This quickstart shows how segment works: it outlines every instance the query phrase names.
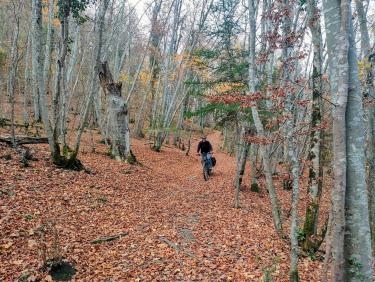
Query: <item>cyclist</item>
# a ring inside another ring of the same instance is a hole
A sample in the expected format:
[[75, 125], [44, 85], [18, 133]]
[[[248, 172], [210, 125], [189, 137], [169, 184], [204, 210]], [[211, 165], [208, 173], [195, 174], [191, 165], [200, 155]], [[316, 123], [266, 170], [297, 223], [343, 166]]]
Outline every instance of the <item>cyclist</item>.
[[211, 170], [213, 166], [212, 163], [212, 153], [213, 149], [211, 144], [207, 139], [205, 135], [201, 135], [201, 140], [198, 145], [197, 150], [197, 154], [202, 156], [202, 163], [203, 165], [205, 160], [206, 160], [208, 165], [208, 168]]

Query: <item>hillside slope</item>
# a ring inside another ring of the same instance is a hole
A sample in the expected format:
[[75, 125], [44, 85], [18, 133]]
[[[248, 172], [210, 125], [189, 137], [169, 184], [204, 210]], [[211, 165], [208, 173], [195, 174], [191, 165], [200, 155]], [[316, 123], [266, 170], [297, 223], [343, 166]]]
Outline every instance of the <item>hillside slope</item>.
[[[56, 168], [50, 164], [46, 145], [30, 146], [38, 160], [25, 168], [21, 167], [13, 150], [0, 146], [0, 156], [12, 153], [13, 160], [0, 159], [0, 253], [0, 281], [13, 281], [19, 277], [42, 278], [48, 274], [39, 271], [42, 263], [41, 254], [43, 242], [50, 244], [54, 243], [52, 231], [47, 228], [44, 240], [41, 234], [41, 226], [47, 222], [55, 222], [58, 233], [59, 253], [75, 264], [77, 270], [75, 281], [221, 281], [261, 281], [265, 273], [269, 272], [276, 281], [287, 281], [289, 264], [289, 243], [287, 239], [280, 239], [274, 231], [267, 193], [253, 193], [245, 186], [241, 194], [241, 209], [233, 209], [234, 190], [232, 185], [235, 163], [233, 158], [216, 150], [220, 142], [219, 132], [208, 136], [213, 143], [218, 163], [213, 176], [208, 182], [203, 181], [201, 165], [198, 156], [187, 156], [176, 148], [164, 147], [161, 153], [152, 152], [144, 140], [133, 140], [133, 149], [138, 159], [145, 166], [132, 166], [115, 161], [105, 155], [105, 147], [97, 143], [97, 153], [81, 153], [81, 160], [91, 173], [69, 171]], [[322, 263], [305, 258], [300, 261], [301, 281], [319, 281]], [[289, 214], [290, 192], [278, 189], [284, 215]], [[92, 240], [127, 232], [120, 239], [93, 245]], [[304, 209], [303, 203], [306, 193], [302, 190], [301, 215]], [[285, 233], [289, 235], [289, 226], [285, 224]], [[192, 152], [197, 146], [194, 142]], [[84, 151], [90, 151], [86, 145]]]

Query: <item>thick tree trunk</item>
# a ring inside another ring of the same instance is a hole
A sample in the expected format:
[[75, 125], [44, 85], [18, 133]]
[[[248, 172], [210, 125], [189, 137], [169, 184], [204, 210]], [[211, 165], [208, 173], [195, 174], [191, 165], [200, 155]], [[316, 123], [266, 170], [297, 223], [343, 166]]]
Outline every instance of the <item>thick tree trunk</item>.
[[364, 113], [359, 81], [358, 76], [358, 67], [357, 56], [355, 46], [355, 36], [353, 27], [350, 1], [346, 6], [349, 11], [347, 16], [349, 22], [347, 31], [349, 36], [348, 63], [349, 72], [347, 105], [346, 112], [347, 172], [346, 176], [345, 215], [346, 222], [344, 240], [344, 254], [345, 260], [344, 273], [345, 281], [373, 281], [373, 275], [371, 248], [371, 238], [369, 222], [368, 201], [366, 186], [365, 157], [365, 135], [363, 115]]
[[[55, 90], [52, 101], [52, 109], [54, 122], [53, 127], [53, 144], [55, 148], [54, 150], [53, 157], [54, 162], [59, 165], [64, 164], [66, 159], [65, 157], [61, 155], [59, 140], [60, 130], [60, 126], [61, 117], [60, 115], [61, 101], [65, 102], [64, 101], [66, 94], [66, 58], [68, 54], [69, 34], [69, 18], [71, 6], [72, 3], [69, 1], [62, 1], [60, 8], [59, 6], [60, 12], [61, 36], [61, 44], [58, 57], [57, 64], [57, 69]], [[52, 24], [50, 21], [50, 25]], [[64, 150], [65, 153], [65, 147]]]
[[330, 54], [339, 53], [337, 68], [331, 69], [330, 73], [333, 78], [331, 82], [331, 88], [338, 87], [336, 106], [334, 110], [334, 125], [333, 129], [334, 137], [334, 172], [335, 180], [332, 195], [332, 230], [331, 234], [332, 244], [332, 281], [372, 281], [372, 268], [371, 245], [368, 211], [368, 206], [365, 179], [364, 130], [362, 100], [359, 90], [358, 72], [351, 12], [350, 1], [346, 0], [330, 1], [329, 5], [325, 2], [326, 22], [330, 23], [339, 21], [340, 27], [340, 32], [328, 29], [327, 38], [339, 34], [339, 42], [334, 44], [327, 40], [327, 46]]
[[[332, 256], [332, 270], [331, 268], [332, 281], [344, 281], [344, 243], [345, 221], [345, 198], [346, 176], [346, 144], [345, 140], [346, 136], [345, 119], [345, 115], [347, 99], [347, 92], [348, 70], [347, 59], [348, 49], [347, 28], [344, 24], [341, 28], [341, 12], [339, 0], [323, 0], [325, 25], [327, 36], [327, 46], [329, 66], [330, 84], [332, 98], [336, 98], [333, 114], [333, 147], [334, 155], [333, 159], [334, 167], [334, 185], [332, 191], [332, 222], [330, 244], [327, 245], [327, 250], [331, 248]], [[337, 59], [340, 54], [340, 60]], [[340, 84], [337, 82], [340, 78]]]
[[[368, 168], [367, 171], [367, 183], [369, 199], [369, 214], [373, 253], [375, 250], [375, 105], [370, 102], [366, 109], [367, 117], [367, 137], [366, 156]], [[366, 16], [362, 1], [356, 0], [356, 8], [360, 25], [361, 37], [361, 48], [362, 58], [365, 68], [365, 83], [363, 91], [363, 96], [371, 101], [375, 98], [374, 79], [374, 65], [375, 57], [371, 61], [369, 57], [371, 51], [369, 35]]]
[[134, 156], [131, 151], [130, 142], [129, 117], [127, 105], [125, 99], [121, 95], [122, 83], [115, 83], [110, 72], [107, 61], [101, 65], [99, 72], [99, 78], [101, 86], [106, 93], [108, 98], [109, 127], [109, 137], [111, 141], [111, 154], [118, 160], [133, 163], [136, 161]]

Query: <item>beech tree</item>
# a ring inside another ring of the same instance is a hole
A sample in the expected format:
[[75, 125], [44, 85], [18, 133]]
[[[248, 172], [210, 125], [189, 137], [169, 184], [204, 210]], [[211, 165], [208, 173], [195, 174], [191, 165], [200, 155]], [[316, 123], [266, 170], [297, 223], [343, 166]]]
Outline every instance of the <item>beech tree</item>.
[[[331, 92], [337, 91], [333, 116], [334, 152], [334, 172], [335, 180], [332, 192], [332, 229], [331, 233], [332, 247], [332, 281], [372, 281], [372, 262], [368, 204], [365, 180], [365, 159], [364, 148], [365, 140], [363, 114], [363, 107], [358, 76], [358, 69], [355, 48], [355, 43], [350, 1], [332, 1], [324, 3], [326, 23], [338, 23], [341, 31], [327, 29], [327, 39], [336, 36], [337, 41], [331, 40], [327, 42], [331, 64], [330, 68]], [[331, 54], [339, 54], [338, 61], [334, 63]]]
[[149, 1], [113, 0], [21, 0], [0, 2], [0, 123], [2, 134], [0, 141], [16, 147], [24, 142], [47, 142], [52, 162], [59, 167], [79, 170], [84, 168], [79, 159], [89, 142], [94, 155], [96, 146], [108, 151], [108, 157], [134, 165], [140, 164], [133, 153], [132, 145], [143, 143], [159, 154], [165, 154], [164, 146], [171, 148], [169, 142], [189, 155], [200, 134], [216, 132], [221, 138], [218, 150], [232, 158], [230, 209], [253, 208], [246, 199], [267, 196], [275, 234], [281, 238], [287, 238], [290, 261], [289, 281], [299, 281], [298, 262], [306, 256], [318, 256], [326, 246], [324, 258], [331, 271], [324, 271], [323, 278], [331, 277], [332, 281], [372, 281], [372, 254], [375, 244], [375, 114], [374, 61], [373, 6], [371, 1], [327, 0], [209, 0], [161, 0]]
[[360, 27], [361, 41], [361, 57], [364, 70], [362, 89], [363, 95], [366, 100], [365, 100], [367, 120], [366, 128], [367, 136], [366, 159], [368, 167], [367, 172], [367, 184], [369, 200], [369, 216], [373, 251], [375, 247], [375, 151], [375, 135], [375, 119], [375, 106], [372, 100], [375, 96], [375, 90], [373, 82], [374, 80], [374, 67], [375, 55], [370, 46], [370, 40], [365, 10], [362, 1], [356, 1], [355, 2]]

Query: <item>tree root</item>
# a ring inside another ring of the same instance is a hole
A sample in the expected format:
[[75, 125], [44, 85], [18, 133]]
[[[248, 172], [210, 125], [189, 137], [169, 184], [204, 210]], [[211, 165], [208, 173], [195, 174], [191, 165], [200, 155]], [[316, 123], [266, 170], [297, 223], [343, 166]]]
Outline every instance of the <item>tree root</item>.
[[91, 241], [91, 244], [99, 244], [101, 243], [113, 241], [121, 238], [128, 235], [130, 233], [126, 232], [122, 232], [124, 233], [121, 233], [117, 235], [112, 236], [104, 237], [97, 239]]

